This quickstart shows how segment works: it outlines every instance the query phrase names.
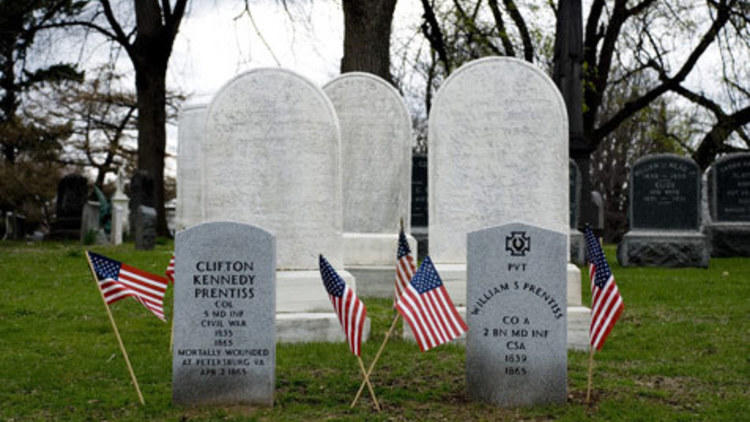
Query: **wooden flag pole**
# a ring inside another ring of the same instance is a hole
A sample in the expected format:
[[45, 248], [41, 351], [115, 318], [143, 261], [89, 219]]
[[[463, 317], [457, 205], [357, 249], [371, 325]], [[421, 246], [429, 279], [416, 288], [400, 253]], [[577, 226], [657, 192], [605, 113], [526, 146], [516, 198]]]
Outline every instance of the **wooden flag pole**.
[[138, 395], [141, 404], [145, 406], [145, 402], [131, 364], [114, 319], [110, 309], [99, 286], [99, 282], [88, 252], [86, 250], [86, 256], [88, 264], [93, 276], [105, 308], [117, 339], [131, 377], [132, 382]]
[[357, 358], [358, 362], [366, 383], [373, 400], [375, 408], [379, 413], [381, 410], [378, 401], [376, 397], [372, 386], [369, 380], [368, 374], [365, 370], [363, 363], [360, 356], [357, 356]]
[[592, 383], [593, 360], [595, 349], [590, 346], [590, 352], [588, 366], [588, 377], [587, 390], [585, 402], [587, 405], [590, 404], [590, 398]]
[[[393, 331], [400, 316], [397, 312], [396, 317], [395, 317], [389, 330], [386, 332], [385, 337], [376, 355], [370, 365], [367, 371], [367, 378], [368, 380], [379, 358], [383, 351], [385, 346], [389, 339], [389, 338]], [[358, 391], [350, 407], [353, 408], [356, 404], [367, 382], [363, 381], [360, 386]]]

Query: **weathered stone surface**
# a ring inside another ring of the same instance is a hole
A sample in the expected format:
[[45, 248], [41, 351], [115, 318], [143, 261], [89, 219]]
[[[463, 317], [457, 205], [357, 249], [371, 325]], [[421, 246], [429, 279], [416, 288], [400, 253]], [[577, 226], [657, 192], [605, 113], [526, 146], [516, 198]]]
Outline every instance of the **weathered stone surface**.
[[569, 233], [570, 245], [570, 261], [578, 265], [586, 265], [585, 244], [584, 240], [583, 233], [576, 229], [571, 228]]
[[567, 245], [565, 232], [556, 232], [524, 224], [515, 223], [469, 233], [468, 240], [467, 322], [470, 328], [467, 334], [466, 369], [469, 397], [502, 406], [515, 406], [548, 403], [564, 403], [567, 398], [567, 356], [566, 287]]
[[207, 109], [207, 103], [192, 103], [184, 107], [180, 112], [178, 122], [177, 182], [176, 209], [176, 227], [178, 231], [203, 222], [203, 200], [202, 196], [203, 186], [201, 160], [201, 150], [205, 129], [205, 124]]
[[[279, 69], [254, 69], [231, 79], [214, 97], [209, 107], [206, 122], [206, 135], [203, 141], [202, 165], [205, 183], [203, 191], [204, 217], [207, 221], [227, 220], [256, 224], [273, 232], [277, 240], [278, 270], [317, 270], [317, 254], [324, 253], [334, 267], [342, 267], [342, 222], [340, 142], [338, 121], [332, 105], [322, 90], [306, 79], [290, 71]], [[320, 284], [319, 279], [310, 281]]]
[[224, 222], [215, 222], [198, 225], [177, 233], [175, 244], [174, 340], [173, 357], [173, 400], [175, 404], [193, 406], [205, 404], [230, 406], [259, 404], [271, 405], [273, 401], [275, 378], [275, 347], [276, 341], [275, 318], [275, 239], [270, 233], [260, 228], [243, 224]]
[[156, 239], [156, 234], [157, 214], [154, 208], [141, 205], [137, 209], [135, 214], [134, 241], [136, 249], [145, 250], [150, 250], [154, 248]]
[[711, 221], [705, 228], [711, 248], [711, 257], [750, 256], [750, 153], [738, 153], [728, 155], [716, 161], [708, 173], [708, 200], [711, 217]]
[[429, 118], [429, 218], [430, 254], [441, 274], [440, 264], [466, 264], [466, 233], [488, 227], [515, 221], [524, 221], [547, 229], [566, 233], [569, 227], [568, 147], [568, 121], [564, 102], [554, 83], [541, 71], [532, 65], [517, 59], [492, 57], [470, 62], [451, 74], [437, 92]]
[[629, 231], [617, 247], [617, 258], [620, 265], [625, 266], [685, 267], [709, 267], [709, 255], [706, 237], [698, 231], [641, 231]]
[[341, 132], [342, 154], [343, 232], [364, 233], [397, 233], [399, 229], [399, 220], [404, 218], [405, 230], [409, 231], [410, 222], [408, 218], [410, 205], [411, 148], [412, 144], [411, 121], [408, 110], [401, 95], [386, 81], [374, 75], [360, 72], [344, 73], [326, 84], [323, 89], [336, 110]]

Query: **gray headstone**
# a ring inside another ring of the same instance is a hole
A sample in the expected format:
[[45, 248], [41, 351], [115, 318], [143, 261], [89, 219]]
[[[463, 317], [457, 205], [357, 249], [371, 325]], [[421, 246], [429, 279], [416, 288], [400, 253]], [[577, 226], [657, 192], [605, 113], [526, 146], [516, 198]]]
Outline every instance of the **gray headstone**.
[[600, 192], [596, 191], [591, 191], [591, 200], [595, 208], [595, 212], [596, 218], [592, 225], [595, 230], [603, 230], [605, 223], [605, 206], [603, 197]]
[[657, 154], [641, 158], [632, 167], [629, 182], [629, 230], [618, 245], [617, 254], [618, 261], [622, 266], [707, 267], [709, 263], [709, 250], [705, 235], [700, 232], [701, 220], [701, 173], [696, 163], [690, 159], [671, 154]]
[[709, 174], [710, 208], [712, 220], [719, 222], [750, 222], [750, 153], [739, 153], [729, 155], [718, 160], [714, 163]]
[[566, 399], [567, 372], [566, 273], [567, 255], [565, 234], [519, 223], [515, 223], [468, 233], [468, 248], [467, 321], [469, 328], [467, 336], [466, 367], [468, 390], [471, 398], [503, 406], [513, 406], [549, 403], [564, 403]]
[[177, 183], [176, 202], [176, 229], [180, 230], [201, 223], [203, 219], [203, 201], [201, 157], [202, 142], [204, 134], [207, 109], [207, 103], [194, 103], [186, 106], [179, 112], [178, 127]]
[[564, 183], [568, 176], [568, 121], [565, 104], [557, 88], [544, 72], [524, 61], [506, 57], [492, 57], [471, 61], [454, 72], [441, 86], [435, 97], [429, 118], [429, 228], [430, 254], [440, 272], [440, 264], [464, 264], [466, 257], [466, 233], [512, 221], [531, 221], [542, 227], [558, 231], [567, 231], [570, 225], [567, 210], [569, 191]]
[[[348, 72], [337, 77], [322, 87], [333, 105], [339, 120], [341, 135], [343, 226], [344, 232], [366, 233], [396, 233], [399, 229], [399, 219], [409, 215], [412, 132], [411, 118], [401, 95], [390, 83], [375, 75], [362, 72]], [[405, 218], [405, 231], [409, 232], [410, 222]]]
[[173, 362], [173, 403], [180, 405], [273, 405], [275, 379], [275, 289], [276, 249], [274, 236], [265, 230], [249, 225], [226, 222], [201, 224], [177, 233], [175, 247], [174, 335]]
[[138, 207], [135, 214], [135, 231], [135, 249], [148, 250], [153, 249], [155, 245], [156, 235], [156, 224], [157, 214], [155, 208], [144, 206], [143, 205]]
[[342, 230], [342, 187], [340, 152], [341, 146], [338, 120], [331, 102], [320, 88], [300, 75], [284, 69], [252, 69], [231, 79], [214, 97], [207, 112], [201, 155], [204, 185], [202, 192], [204, 221], [222, 221], [229, 220], [260, 225], [273, 232], [277, 239], [279, 270], [318, 270], [318, 253], [323, 252], [335, 268], [343, 265]]
[[671, 154], [657, 154], [641, 158], [633, 166], [630, 176], [630, 202], [629, 217], [630, 229], [671, 230], [698, 230], [700, 226], [700, 183], [701, 173], [696, 163], [692, 160]]
[[725, 156], [715, 162], [708, 173], [708, 198], [711, 220], [706, 229], [711, 245], [711, 255], [717, 257], [750, 256], [750, 153], [738, 153]]

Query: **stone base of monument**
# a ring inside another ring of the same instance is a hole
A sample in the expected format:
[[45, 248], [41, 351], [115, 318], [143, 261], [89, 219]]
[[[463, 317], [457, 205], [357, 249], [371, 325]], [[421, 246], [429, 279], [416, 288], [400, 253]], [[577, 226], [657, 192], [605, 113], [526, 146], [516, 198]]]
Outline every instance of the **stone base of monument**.
[[[352, 233], [343, 233], [344, 249], [344, 266], [347, 271], [352, 274], [357, 281], [357, 296], [362, 297], [375, 297], [392, 298], [394, 294], [395, 263], [398, 244], [398, 234]], [[417, 241], [413, 236], [407, 235], [407, 241], [414, 257], [417, 257]]]
[[[277, 342], [289, 343], [310, 342], [333, 342], [346, 341], [337, 317], [333, 310], [328, 294], [323, 285], [319, 271], [312, 271], [276, 271], [276, 278], [277, 283], [276, 292], [276, 318]], [[358, 284], [353, 275], [346, 271], [337, 271], [350, 288], [354, 289], [359, 297]], [[363, 334], [363, 340], [368, 339], [370, 322], [368, 317]]]
[[[339, 321], [335, 313], [331, 312], [327, 313], [277, 313], [276, 318], [276, 338], [278, 343], [332, 342], [345, 342], [346, 340]], [[367, 341], [369, 337], [371, 322], [370, 318], [366, 318], [363, 330], [362, 339], [363, 342]]]
[[[581, 306], [569, 306], [567, 309], [567, 348], [571, 350], [580, 350], [585, 351], [589, 349], [590, 308]], [[403, 327], [402, 338], [409, 341], [416, 342], [414, 335], [409, 325], [403, 322], [403, 317], [401, 323]], [[466, 341], [466, 332], [459, 337], [451, 342], [465, 347]], [[466, 307], [461, 306], [456, 308], [462, 318], [466, 319]]]
[[621, 266], [685, 267], [698, 267], [707, 268], [709, 264], [709, 251], [706, 236], [696, 231], [684, 231], [634, 230], [625, 234], [622, 241], [617, 246], [617, 259]]
[[708, 224], [705, 228], [709, 241], [712, 257], [750, 257], [750, 223], [721, 222]]
[[[466, 304], [466, 264], [435, 264], [435, 267], [442, 281], [452, 300], [456, 306], [462, 306]], [[569, 306], [577, 305], [581, 305], [581, 273], [578, 267], [569, 263], [567, 266], [567, 298]]]
[[584, 265], [586, 260], [585, 251], [585, 242], [583, 233], [576, 229], [570, 229], [569, 235], [570, 247], [570, 261], [578, 265]]

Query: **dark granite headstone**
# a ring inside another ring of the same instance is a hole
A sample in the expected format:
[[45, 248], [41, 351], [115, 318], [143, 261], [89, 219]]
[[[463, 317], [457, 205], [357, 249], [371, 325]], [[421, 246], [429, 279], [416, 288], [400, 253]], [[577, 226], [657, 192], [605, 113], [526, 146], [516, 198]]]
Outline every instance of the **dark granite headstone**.
[[428, 178], [427, 156], [422, 154], [414, 154], [412, 158], [412, 192], [411, 215], [411, 227], [424, 227], [428, 226], [428, 200], [427, 196]]
[[513, 406], [549, 403], [564, 403], [567, 398], [567, 353], [566, 349], [567, 327], [567, 312], [566, 234], [523, 224], [514, 223], [474, 232], [468, 234], [467, 281], [467, 320], [469, 328], [467, 335], [466, 368], [468, 391], [472, 399], [485, 401], [502, 406]]
[[709, 199], [712, 220], [719, 222], [750, 222], [750, 153], [739, 153], [723, 157], [715, 162], [709, 175], [709, 184], [711, 192]]
[[637, 161], [631, 170], [630, 181], [630, 229], [685, 230], [698, 230], [700, 226], [700, 171], [696, 163], [689, 159], [670, 154], [658, 154], [645, 157]]
[[578, 228], [579, 209], [581, 190], [581, 174], [575, 161], [571, 159], [569, 166], [569, 205], [570, 227], [576, 229]]
[[154, 179], [145, 170], [138, 170], [133, 175], [130, 182], [129, 207], [129, 226], [132, 230], [136, 227], [135, 224], [136, 215], [138, 207], [142, 205], [155, 208], [156, 204], [154, 193]]
[[276, 341], [275, 318], [275, 291], [276, 249], [274, 236], [260, 228], [244, 224], [224, 222], [214, 222], [201, 224], [177, 233], [175, 243], [174, 342], [173, 357], [173, 403], [180, 405], [272, 405], [275, 381], [275, 349]]
[[156, 235], [156, 221], [157, 216], [155, 208], [140, 205], [136, 211], [135, 222], [135, 249], [148, 250], [153, 249], [155, 245]]
[[86, 178], [78, 174], [69, 174], [62, 178], [58, 184], [56, 204], [56, 218], [51, 227], [51, 237], [57, 239], [67, 238], [78, 239], [81, 235], [81, 217], [84, 206], [86, 204], [88, 192], [88, 183]]
[[739, 153], [726, 156], [718, 160], [713, 164], [708, 173], [708, 197], [711, 222], [706, 229], [711, 243], [711, 255], [717, 257], [750, 256], [750, 153]]
[[699, 231], [701, 223], [701, 173], [696, 163], [692, 160], [671, 154], [658, 154], [641, 158], [634, 165], [630, 173], [629, 201], [629, 229], [618, 246], [617, 257], [622, 266], [707, 267], [709, 263], [709, 251], [705, 236]]

